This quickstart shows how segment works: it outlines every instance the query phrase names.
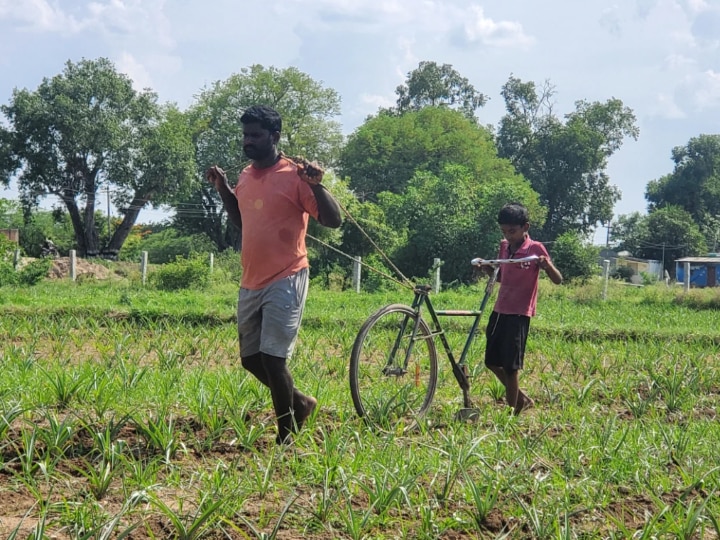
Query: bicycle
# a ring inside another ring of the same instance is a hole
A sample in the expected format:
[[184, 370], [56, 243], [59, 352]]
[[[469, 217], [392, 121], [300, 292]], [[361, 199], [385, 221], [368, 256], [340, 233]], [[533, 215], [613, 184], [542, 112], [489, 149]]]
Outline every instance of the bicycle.
[[[363, 323], [354, 342], [351, 354], [349, 375], [352, 399], [357, 413], [370, 424], [386, 427], [409, 419], [413, 424], [427, 412], [434, 398], [438, 375], [438, 357], [436, 340], [438, 336], [452, 368], [453, 373], [463, 393], [463, 408], [457, 417], [467, 418], [478, 412], [472, 408], [467, 355], [478, 331], [480, 321], [496, 282], [501, 265], [534, 261], [537, 256], [516, 259], [472, 260], [472, 265], [491, 265], [493, 271], [487, 283], [479, 308], [475, 310], [436, 310], [430, 298], [431, 286], [415, 284], [412, 305], [392, 304], [380, 308]], [[469, 317], [472, 321], [461, 354], [457, 361], [440, 321], [441, 317]], [[423, 307], [429, 316], [430, 324], [423, 318]]]

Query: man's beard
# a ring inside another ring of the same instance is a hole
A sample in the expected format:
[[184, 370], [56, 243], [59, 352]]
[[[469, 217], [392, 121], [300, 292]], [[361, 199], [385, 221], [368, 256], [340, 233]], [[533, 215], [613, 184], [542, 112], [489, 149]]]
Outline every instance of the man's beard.
[[246, 157], [252, 160], [258, 161], [266, 158], [271, 155], [271, 148], [260, 148], [256, 146], [249, 146], [251, 145], [243, 147], [243, 151]]

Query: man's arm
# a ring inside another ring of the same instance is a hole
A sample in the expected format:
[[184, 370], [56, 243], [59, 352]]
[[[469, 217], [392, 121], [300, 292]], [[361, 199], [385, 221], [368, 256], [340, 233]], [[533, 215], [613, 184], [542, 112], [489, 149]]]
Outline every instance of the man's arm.
[[321, 183], [325, 171], [315, 163], [311, 163], [304, 160], [297, 160], [301, 163], [296, 163], [298, 176], [309, 185], [315, 196], [318, 207], [318, 222], [322, 225], [331, 228], [338, 228], [342, 223], [342, 216], [339, 204], [325, 187]]
[[217, 166], [213, 166], [206, 171], [206, 179], [213, 185], [220, 196], [224, 207], [230, 221], [234, 225], [239, 229], [242, 229], [242, 222], [237, 199], [229, 185], [227, 177], [223, 169]]
[[338, 203], [330, 193], [323, 185], [318, 183], [310, 186], [315, 196], [318, 206], [318, 222], [322, 225], [331, 228], [337, 228], [341, 226], [342, 220], [341, 210]]

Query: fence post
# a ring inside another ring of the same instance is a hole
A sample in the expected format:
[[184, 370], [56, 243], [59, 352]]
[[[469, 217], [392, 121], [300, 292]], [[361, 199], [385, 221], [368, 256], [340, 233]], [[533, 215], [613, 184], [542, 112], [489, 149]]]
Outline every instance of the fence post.
[[354, 289], [356, 293], [360, 293], [361, 289], [361, 256], [356, 256], [353, 261], [352, 280], [352, 284]]
[[604, 287], [603, 290], [603, 300], [606, 300], [607, 296], [608, 284], [609, 278], [610, 260], [605, 259], [603, 262]]
[[440, 269], [442, 262], [439, 258], [434, 258], [433, 266], [434, 272], [434, 281], [433, 290], [435, 293], [439, 293], [441, 288], [441, 284]]
[[16, 271], [20, 262], [21, 257], [21, 253], [20, 249], [16, 249], [14, 253], [13, 266]]
[[209, 273], [211, 274], [213, 273], [214, 263], [214, 253], [211, 252], [209, 255]]
[[147, 274], [148, 256], [148, 252], [146, 251], [142, 251], [141, 258], [141, 268], [142, 284], [144, 285], [146, 284]]
[[70, 273], [70, 277], [73, 282], [76, 281], [76, 275], [77, 277], [76, 268], [76, 250], [71, 250], [69, 251]]
[[686, 262], [683, 264], [684, 268], [684, 291], [687, 292], [690, 290], [690, 270], [691, 272], [690, 265], [691, 267], [690, 262]]

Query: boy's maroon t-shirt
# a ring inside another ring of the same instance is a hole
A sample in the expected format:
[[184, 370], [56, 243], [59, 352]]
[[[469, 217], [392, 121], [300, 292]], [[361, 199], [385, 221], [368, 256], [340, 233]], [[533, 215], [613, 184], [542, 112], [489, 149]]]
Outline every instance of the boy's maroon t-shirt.
[[[540, 267], [537, 261], [503, 264], [499, 275], [500, 287], [494, 309], [497, 313], [515, 315], [534, 316], [536, 312], [538, 285]], [[511, 257], [509, 251], [509, 243], [505, 240], [501, 240], [498, 259], [514, 258], [518, 259], [531, 256], [542, 256], [549, 257], [547, 250], [541, 242], [535, 241], [528, 236], [520, 247]]]

